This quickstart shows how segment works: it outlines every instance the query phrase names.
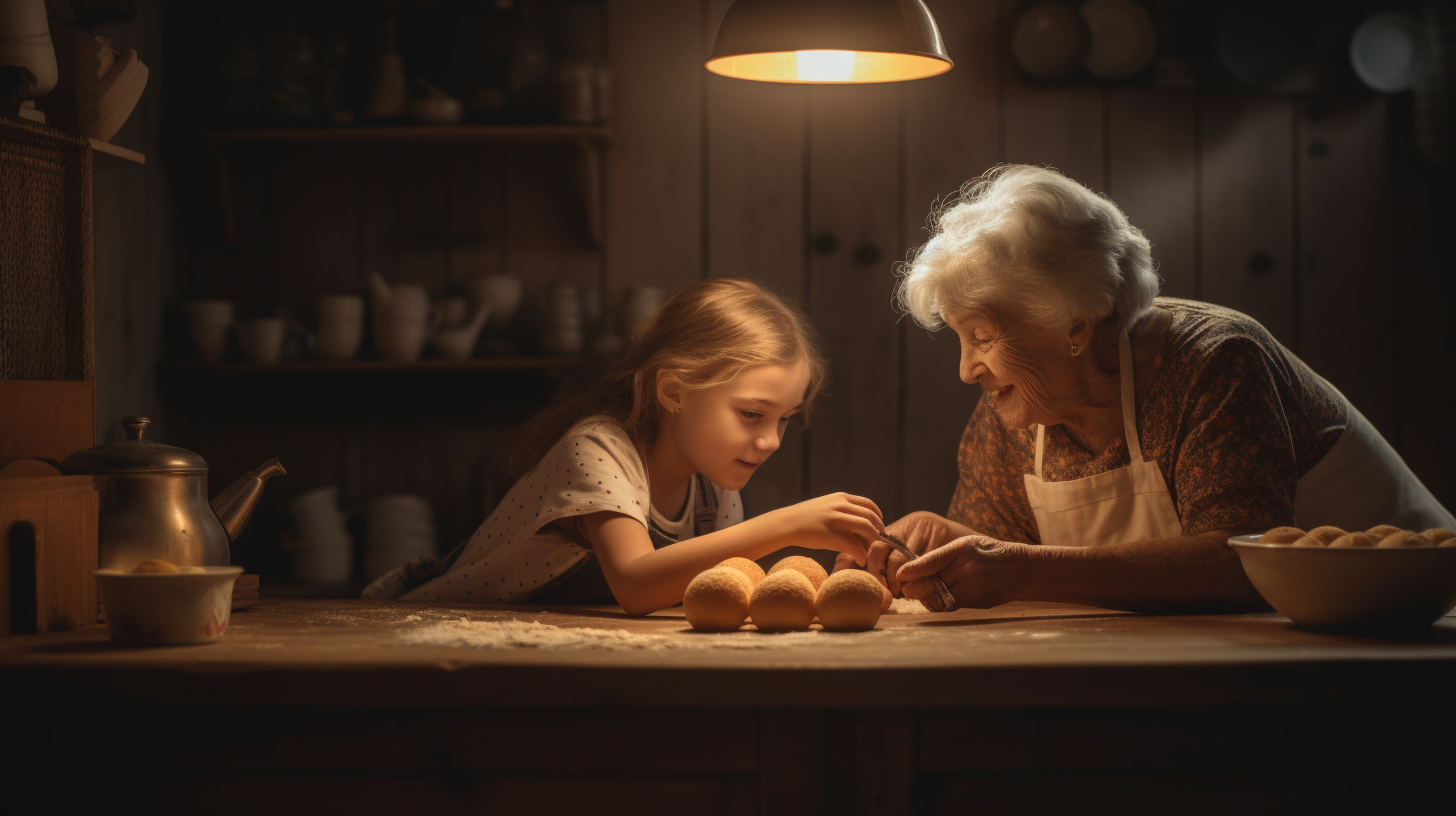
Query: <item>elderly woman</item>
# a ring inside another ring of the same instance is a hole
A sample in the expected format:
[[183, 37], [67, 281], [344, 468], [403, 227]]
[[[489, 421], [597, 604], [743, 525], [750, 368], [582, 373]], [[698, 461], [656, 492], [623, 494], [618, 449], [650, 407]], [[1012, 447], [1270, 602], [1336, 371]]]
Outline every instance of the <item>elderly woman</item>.
[[950, 327], [960, 339], [960, 380], [986, 389], [959, 444], [959, 480], [947, 518], [926, 512], [913, 513], [888, 527], [923, 557], [908, 563], [881, 543], [871, 550], [868, 566], [891, 590], [939, 608], [928, 576], [939, 574], [960, 606], [986, 608], [1016, 599], [1072, 602], [1131, 611], [1260, 602], [1227, 538], [1293, 524], [1360, 530], [1385, 522], [1409, 529], [1456, 526], [1456, 520], [1425, 488], [1356, 408], [1249, 316], [1210, 304], [1161, 297], [1150, 244], [1113, 203], [1049, 168], [1002, 165], [972, 183], [938, 216], [933, 236], [904, 267], [897, 299], [926, 328]]

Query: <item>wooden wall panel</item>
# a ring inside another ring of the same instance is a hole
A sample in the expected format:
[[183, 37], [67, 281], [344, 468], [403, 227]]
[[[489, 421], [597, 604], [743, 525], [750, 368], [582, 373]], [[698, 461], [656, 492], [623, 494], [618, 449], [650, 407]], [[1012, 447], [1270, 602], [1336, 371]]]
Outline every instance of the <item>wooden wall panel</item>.
[[506, 192], [504, 182], [505, 151], [501, 149], [457, 149], [451, 153], [449, 178], [450, 212], [449, 275], [452, 288], [467, 286], [469, 281], [477, 277], [501, 272], [506, 208]]
[[[930, 5], [956, 68], [945, 74], [905, 86], [902, 243], [907, 254], [928, 239], [927, 221], [939, 201], [953, 193], [997, 162], [1001, 112], [998, 103], [999, 54], [997, 5], [993, 2], [967, 3], [944, 0]], [[922, 510], [945, 513], [957, 481], [956, 453], [960, 436], [983, 389], [959, 381], [959, 344], [954, 332], [945, 328], [932, 335], [908, 317], [899, 318], [904, 346], [903, 432], [898, 451], [903, 475], [898, 503], [903, 512]]]
[[1260, 321], [1282, 343], [1298, 353], [1294, 288], [1293, 210], [1294, 170], [1292, 159], [1292, 102], [1287, 98], [1203, 94], [1201, 101], [1201, 285], [1200, 298], [1244, 312]]
[[316, 299], [323, 294], [362, 294], [365, 290], [361, 273], [359, 176], [362, 171], [355, 154], [311, 150], [278, 153], [272, 165], [271, 204], [272, 302], [269, 307], [312, 320]]
[[809, 435], [809, 495], [842, 490], [872, 498], [889, 518], [898, 516], [900, 348], [898, 327], [888, 306], [894, 282], [886, 269], [900, 247], [900, 87], [893, 85], [811, 87], [809, 94], [809, 235], [834, 235], [836, 250], [810, 253], [808, 305], [831, 357], [831, 385]]
[[1153, 244], [1153, 255], [1163, 282], [1161, 294], [1190, 299], [1197, 297], [1197, 128], [1195, 96], [1187, 92], [1127, 88], [1109, 90], [1108, 155], [1108, 176], [1105, 190]]
[[521, 318], [529, 335], [540, 336], [545, 330], [542, 315], [531, 313], [532, 308], [543, 310], [547, 287], [558, 281], [571, 282], [582, 288], [599, 288], [601, 284], [601, 259], [598, 249], [590, 244], [580, 210], [573, 197], [574, 185], [578, 180], [574, 168], [572, 151], [558, 147], [533, 147], [520, 146], [509, 149], [505, 167], [504, 270], [523, 280], [525, 294]]
[[1397, 432], [1392, 441], [1412, 469], [1448, 509], [1456, 509], [1456, 469], [1450, 466], [1451, 451], [1456, 451], [1456, 423], [1451, 422], [1451, 406], [1456, 404], [1456, 377], [1451, 377], [1452, 361], [1456, 359], [1456, 331], [1451, 330], [1451, 304], [1456, 302], [1456, 247], [1450, 239], [1451, 225], [1456, 223], [1456, 203], [1447, 192], [1456, 177], [1456, 167], [1438, 165], [1410, 149], [1409, 107], [1393, 106], [1394, 121], [1404, 125], [1394, 130], [1398, 145], [1397, 194], [1397, 227], [1395, 239], [1399, 298], [1395, 328], [1398, 343]]
[[702, 276], [702, 83], [704, 5], [680, 0], [608, 0], [608, 54], [613, 83], [613, 143], [609, 151], [606, 225], [607, 277], [611, 290], [649, 283], [670, 290]]
[[[1104, 111], [1106, 91], [1099, 87], [1076, 87], [1063, 84], [1040, 84], [1025, 78], [1014, 63], [1008, 48], [1002, 47], [1003, 161], [1051, 166], [1098, 192], [1104, 186]], [[1022, 5], [1015, 0], [999, 0], [1001, 15], [999, 42], [1008, 43], [1015, 19]]]
[[[802, 86], [752, 82], [704, 73], [705, 153], [704, 203], [706, 219], [706, 275], [746, 277], [764, 284], [802, 309], [805, 304], [805, 134], [808, 90]], [[802, 430], [796, 425], [788, 430], [782, 445], [742, 492], [749, 516], [804, 500], [805, 448]], [[708, 1], [704, 54], [710, 49], [717, 27], [732, 0]]]
[[1305, 102], [1305, 115], [1301, 117], [1299, 149], [1300, 357], [1330, 381], [1388, 438], [1395, 432], [1395, 275], [1392, 249], [1389, 146], [1386, 129], [1387, 107], [1384, 97], [1370, 96], [1348, 100], [1333, 99], [1314, 108]]

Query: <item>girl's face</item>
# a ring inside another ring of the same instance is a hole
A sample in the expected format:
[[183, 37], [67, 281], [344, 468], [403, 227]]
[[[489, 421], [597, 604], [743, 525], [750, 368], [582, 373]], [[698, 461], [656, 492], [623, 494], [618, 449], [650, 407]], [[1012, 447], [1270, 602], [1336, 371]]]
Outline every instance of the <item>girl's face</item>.
[[1006, 427], [1026, 428], [1033, 424], [1057, 425], [1068, 398], [1067, 389], [1058, 387], [1074, 378], [1069, 344], [1055, 330], [1032, 328], [1011, 335], [986, 316], [973, 312], [955, 311], [942, 314], [945, 321], [956, 333], [960, 342], [960, 379], [969, 384], [979, 383], [992, 395], [997, 416]]
[[729, 382], [705, 389], [684, 392], [678, 406], [681, 410], [670, 425], [675, 444], [696, 471], [724, 489], [737, 490], [745, 486], [755, 471], [781, 444], [789, 419], [801, 410], [810, 379], [808, 365], [800, 363], [792, 367], [773, 365], [747, 369]]

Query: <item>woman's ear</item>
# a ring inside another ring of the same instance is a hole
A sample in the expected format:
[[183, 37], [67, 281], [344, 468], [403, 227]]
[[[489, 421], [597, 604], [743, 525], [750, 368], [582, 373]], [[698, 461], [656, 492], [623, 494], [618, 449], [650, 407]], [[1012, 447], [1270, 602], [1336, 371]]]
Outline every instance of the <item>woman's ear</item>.
[[656, 384], [655, 391], [657, 401], [662, 410], [664, 415], [680, 413], [682, 408], [683, 383], [673, 372], [659, 369], [656, 374]]
[[1090, 321], [1082, 319], [1076, 319], [1072, 324], [1069, 331], [1067, 341], [1070, 349], [1075, 349], [1071, 353], [1075, 355], [1090, 347], [1096, 330], [1096, 325]]

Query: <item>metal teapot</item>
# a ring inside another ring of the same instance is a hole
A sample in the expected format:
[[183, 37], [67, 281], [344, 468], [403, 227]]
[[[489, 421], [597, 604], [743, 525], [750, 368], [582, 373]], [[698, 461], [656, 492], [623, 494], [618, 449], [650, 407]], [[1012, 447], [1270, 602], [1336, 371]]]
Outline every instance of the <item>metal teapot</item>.
[[150, 419], [134, 416], [121, 420], [128, 437], [122, 442], [100, 445], [74, 453], [61, 463], [63, 473], [94, 476], [100, 499], [99, 528], [99, 567], [129, 570], [144, 559], [162, 558], [181, 566], [226, 566], [230, 564], [229, 542], [237, 537], [250, 519], [267, 479], [287, 473], [275, 457], [242, 477], [207, 503], [207, 463], [195, 453], [142, 438]]

